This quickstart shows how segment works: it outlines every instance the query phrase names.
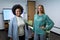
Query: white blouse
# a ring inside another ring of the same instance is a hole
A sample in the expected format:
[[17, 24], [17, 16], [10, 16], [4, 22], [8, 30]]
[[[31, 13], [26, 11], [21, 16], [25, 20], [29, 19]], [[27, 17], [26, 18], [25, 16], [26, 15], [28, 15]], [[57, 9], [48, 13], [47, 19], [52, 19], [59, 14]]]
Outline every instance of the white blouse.
[[24, 34], [24, 24], [25, 26], [24, 20], [20, 17], [16, 17], [17, 19], [18, 31], [18, 36], [23, 36]]

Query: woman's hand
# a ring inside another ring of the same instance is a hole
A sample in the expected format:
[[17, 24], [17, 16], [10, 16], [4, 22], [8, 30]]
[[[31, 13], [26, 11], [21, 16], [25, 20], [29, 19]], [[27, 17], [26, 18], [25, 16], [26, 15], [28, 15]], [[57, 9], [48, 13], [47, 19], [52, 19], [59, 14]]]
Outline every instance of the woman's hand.
[[12, 40], [12, 38], [8, 39], [11, 40]]
[[32, 31], [31, 37], [34, 37], [34, 33]]
[[39, 28], [43, 29], [46, 27], [42, 26]]
[[45, 31], [46, 31], [45, 27], [43, 26], [40, 27], [40, 28]]

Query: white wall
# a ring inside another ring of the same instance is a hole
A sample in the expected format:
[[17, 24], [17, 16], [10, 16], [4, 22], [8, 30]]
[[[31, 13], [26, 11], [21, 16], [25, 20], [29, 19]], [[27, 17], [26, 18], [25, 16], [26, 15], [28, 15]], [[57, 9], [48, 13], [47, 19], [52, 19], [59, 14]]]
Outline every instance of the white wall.
[[21, 4], [24, 8], [25, 9], [27, 4], [27, 0], [0, 0], [0, 5], [1, 3], [0, 8], [0, 13], [1, 13], [3, 8], [12, 8], [13, 5], [17, 4]]
[[2, 18], [4, 17], [2, 16], [4, 15], [0, 14], [0, 29], [4, 29], [4, 24], [3, 26], [4, 22]]
[[[45, 12], [53, 21], [54, 22], [56, 27], [60, 28], [60, 0], [37, 0], [36, 6], [38, 6], [40, 4], [44, 5], [45, 11]], [[57, 29], [57, 32], [54, 28], [52, 31], [54, 31], [58, 33], [59, 32], [60, 33]]]
[[22, 5], [24, 9], [24, 14], [25, 12], [24, 16], [26, 16], [25, 19], [27, 19], [27, 15], [26, 17], [27, 13], [26, 8], [27, 4], [27, 0], [0, 0], [0, 29], [3, 29], [4, 28], [3, 24], [4, 26], [3, 22], [3, 18], [2, 13], [3, 8], [12, 8], [13, 6], [13, 5], [17, 4], [21, 4]]

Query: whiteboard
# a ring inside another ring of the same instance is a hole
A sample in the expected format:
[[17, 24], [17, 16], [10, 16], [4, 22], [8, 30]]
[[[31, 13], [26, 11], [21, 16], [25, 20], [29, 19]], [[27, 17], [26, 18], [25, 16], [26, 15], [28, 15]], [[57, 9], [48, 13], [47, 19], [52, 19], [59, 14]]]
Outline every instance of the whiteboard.
[[9, 8], [4, 8], [3, 10], [3, 14], [4, 20], [11, 20], [14, 16], [11, 9]]

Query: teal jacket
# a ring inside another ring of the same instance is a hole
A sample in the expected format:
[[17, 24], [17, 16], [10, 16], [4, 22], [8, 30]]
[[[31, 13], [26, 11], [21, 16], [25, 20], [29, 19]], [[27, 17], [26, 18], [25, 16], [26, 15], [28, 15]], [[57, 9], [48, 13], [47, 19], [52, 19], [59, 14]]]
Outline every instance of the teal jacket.
[[[53, 21], [45, 14], [41, 15], [35, 14], [34, 16], [34, 20], [33, 31], [38, 34], [45, 34], [46, 32], [47, 29], [49, 31], [54, 25]], [[39, 28], [42, 26], [46, 27], [43, 29]]]

